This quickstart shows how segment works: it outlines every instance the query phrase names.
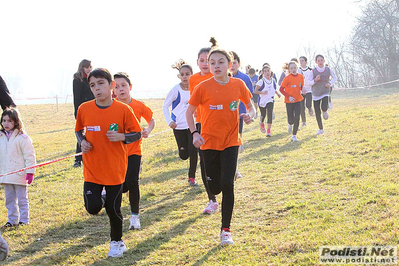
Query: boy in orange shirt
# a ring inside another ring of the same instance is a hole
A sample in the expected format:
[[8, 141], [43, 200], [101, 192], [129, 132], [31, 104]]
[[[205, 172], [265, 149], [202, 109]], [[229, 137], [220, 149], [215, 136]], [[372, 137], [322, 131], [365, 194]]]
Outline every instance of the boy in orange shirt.
[[[129, 230], [136, 229], [141, 229], [139, 217], [139, 204], [140, 200], [139, 177], [141, 165], [142, 151], [142, 140], [140, 140], [128, 145], [128, 165], [125, 182], [123, 186], [123, 192], [129, 191], [129, 200], [131, 211]], [[148, 122], [148, 128], [143, 128], [142, 135], [143, 138], [147, 138], [155, 126], [155, 121], [153, 118], [153, 113], [151, 109], [141, 101], [136, 100], [131, 97], [130, 93], [132, 86], [129, 76], [125, 72], [120, 72], [114, 75], [114, 79], [116, 84], [114, 91], [118, 101], [120, 101], [130, 106], [133, 110], [139, 122], [140, 122], [142, 117]]]
[[[91, 214], [98, 214], [104, 205], [110, 220], [111, 234], [110, 250], [107, 257], [121, 257], [126, 250], [126, 248], [122, 240], [122, 227], [123, 217], [120, 210], [122, 194], [122, 185], [124, 182], [128, 163], [127, 152], [125, 144], [132, 143], [141, 139], [141, 127], [131, 108], [125, 104], [112, 99], [111, 94], [115, 84], [109, 71], [105, 69], [96, 69], [89, 74], [88, 81], [91, 89], [96, 99], [84, 103], [79, 107], [77, 115], [75, 129], [78, 141], [81, 146], [83, 154], [84, 166], [83, 170], [84, 178], [84, 200], [86, 210]], [[104, 187], [106, 191], [106, 200], [102, 200], [101, 193]]]
[[302, 88], [304, 84], [304, 80], [303, 75], [297, 73], [298, 69], [297, 64], [292, 60], [288, 65], [288, 67], [290, 74], [285, 77], [281, 84], [280, 91], [285, 97], [286, 108], [287, 112], [288, 126], [288, 131], [290, 134], [292, 130], [292, 141], [297, 142], [298, 140], [296, 135], [298, 130], [301, 110], [301, 102], [303, 99], [302, 92]]

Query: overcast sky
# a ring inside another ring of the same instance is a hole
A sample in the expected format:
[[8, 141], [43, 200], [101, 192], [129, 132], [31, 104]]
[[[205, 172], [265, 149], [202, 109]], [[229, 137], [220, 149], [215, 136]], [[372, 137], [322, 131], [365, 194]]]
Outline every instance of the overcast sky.
[[296, 1], [292, 0], [278, 1], [219, 1], [215, 0], [191, 1], [172, 0], [168, 1], [124, 1], [120, 0], [106, 1], [101, 0], [91, 1], [16, 1], [0, 0], [0, 25], [2, 37], [0, 43], [0, 74], [6, 81], [15, 98], [38, 97], [72, 94], [72, 76], [82, 59], [90, 59], [94, 68], [105, 67], [113, 73], [124, 70], [131, 76], [133, 87], [132, 95], [138, 98], [153, 97], [163, 98], [172, 87], [179, 82], [176, 71], [170, 66], [181, 57], [188, 62], [198, 71], [196, 64], [197, 54], [200, 48], [210, 46], [209, 38], [214, 35], [223, 49], [236, 51], [242, 59], [242, 66], [249, 64], [259, 69], [264, 62], [269, 62], [275, 72], [280, 72], [282, 64], [291, 58], [300, 56], [301, 47], [313, 47], [317, 52], [321, 53], [334, 43], [345, 40], [350, 34], [360, 7], [354, 0], [342, 0], [328, 1], [318, 0]]

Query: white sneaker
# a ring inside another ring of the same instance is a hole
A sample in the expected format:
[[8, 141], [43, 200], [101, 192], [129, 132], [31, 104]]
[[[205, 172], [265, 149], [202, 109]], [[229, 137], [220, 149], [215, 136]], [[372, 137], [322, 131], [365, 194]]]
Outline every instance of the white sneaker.
[[314, 112], [312, 108], [309, 108], [308, 111], [310, 116], [313, 116], [314, 114]]
[[241, 154], [244, 150], [244, 149], [243, 145], [240, 145], [239, 150], [240, 148], [240, 152]]
[[233, 245], [234, 242], [233, 241], [231, 235], [231, 233], [223, 230], [222, 229], [220, 237], [221, 241], [221, 246], [229, 245]]
[[274, 110], [272, 113], [272, 120], [275, 120], [276, 117], [275, 116]]
[[332, 109], [333, 108], [333, 104], [331, 100], [329, 103], [329, 109]]
[[129, 230], [137, 230], [141, 229], [140, 221], [139, 219], [139, 215], [131, 215], [131, 217], [129, 219], [130, 223]]
[[292, 135], [291, 141], [296, 142], [298, 142], [299, 141], [296, 136], [297, 135]]
[[324, 129], [319, 129], [316, 134], [316, 135], [320, 135], [324, 134]]
[[240, 173], [240, 172], [237, 171], [236, 174], [236, 178], [242, 178], [243, 177]]
[[120, 241], [111, 241], [110, 246], [110, 250], [108, 254], [108, 257], [122, 257], [124, 252], [128, 251], [123, 241], [122, 240]]
[[326, 121], [329, 117], [328, 111], [324, 112], [323, 113], [323, 117]]
[[303, 122], [301, 126], [301, 130], [302, 129], [307, 126], [306, 122]]
[[293, 127], [293, 125], [288, 125], [288, 132], [289, 134], [292, 133]]
[[210, 200], [207, 206], [203, 211], [203, 214], [212, 214], [216, 212], [218, 208], [218, 204], [215, 200], [215, 202], [211, 200]]

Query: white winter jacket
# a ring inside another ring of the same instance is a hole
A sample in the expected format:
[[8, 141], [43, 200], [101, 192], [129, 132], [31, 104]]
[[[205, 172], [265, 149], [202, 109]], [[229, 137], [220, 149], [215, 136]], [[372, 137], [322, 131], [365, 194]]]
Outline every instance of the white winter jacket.
[[[16, 128], [8, 141], [7, 137], [4, 132], [0, 131], [0, 174], [5, 174], [17, 170], [35, 165], [36, 161], [35, 152], [33, 147], [31, 138], [28, 135], [20, 133]], [[0, 177], [0, 184], [8, 184], [27, 185], [27, 182], [25, 178], [25, 173], [35, 173], [35, 169], [31, 169], [24, 171], [10, 175]]]

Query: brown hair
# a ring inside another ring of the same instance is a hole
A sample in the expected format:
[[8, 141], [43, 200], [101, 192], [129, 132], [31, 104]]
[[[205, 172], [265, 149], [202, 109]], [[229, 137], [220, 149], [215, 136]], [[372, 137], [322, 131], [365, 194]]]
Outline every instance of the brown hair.
[[173, 69], [177, 69], [180, 72], [181, 69], [184, 68], [188, 68], [191, 73], [192, 74], [193, 74], [193, 70], [191, 66], [188, 64], [182, 59], [178, 60], [180, 61], [175, 62], [172, 66]]
[[1, 131], [3, 131], [4, 133], [5, 130], [2, 124], [3, 118], [4, 116], [8, 116], [14, 123], [14, 129], [18, 129], [20, 133], [24, 133], [24, 128], [23, 123], [20, 117], [21, 117], [19, 112], [16, 108], [10, 107], [12, 108], [6, 108], [3, 112], [1, 116]]
[[84, 74], [84, 70], [85, 66], [86, 68], [91, 66], [91, 61], [86, 59], [83, 59], [79, 64], [77, 72], [73, 75], [74, 79], [80, 79], [78, 80], [83, 81]]
[[209, 53], [211, 49], [217, 46], [217, 42], [215, 38], [213, 37], [211, 37], [209, 41], [212, 43], [211, 47], [208, 47], [200, 49], [199, 53], [198, 54], [198, 59], [203, 52]]
[[113, 75], [115, 81], [116, 78], [124, 78], [128, 83], [130, 87], [131, 83], [131, 82], [128, 74], [124, 72], [119, 72]]

